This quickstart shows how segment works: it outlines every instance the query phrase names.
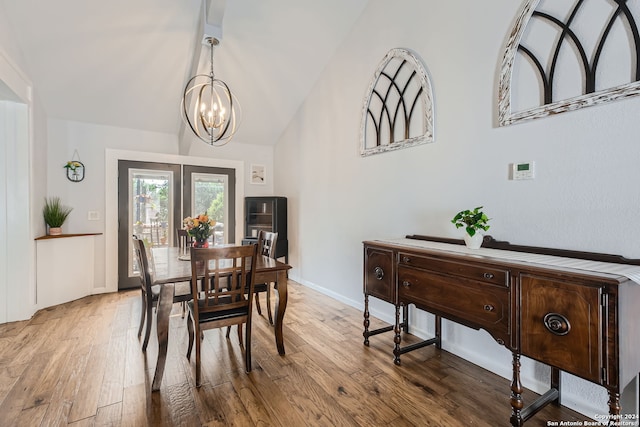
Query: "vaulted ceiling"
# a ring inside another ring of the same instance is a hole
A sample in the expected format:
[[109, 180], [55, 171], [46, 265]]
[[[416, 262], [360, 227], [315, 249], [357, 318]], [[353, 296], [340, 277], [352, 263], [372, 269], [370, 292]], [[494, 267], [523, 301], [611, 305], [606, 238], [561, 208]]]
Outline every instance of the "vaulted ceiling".
[[[202, 0], [112, 0], [101, 2], [81, 0], [0, 0], [28, 75], [49, 117], [122, 127], [178, 134], [181, 128], [180, 101], [185, 82], [208, 57], [208, 49], [201, 44], [203, 28]], [[222, 32], [222, 40], [214, 54], [215, 75], [226, 82], [238, 98], [242, 107], [243, 120], [234, 139], [245, 143], [274, 144], [301, 105], [329, 60], [362, 12], [369, 0], [206, 0], [207, 24]]]

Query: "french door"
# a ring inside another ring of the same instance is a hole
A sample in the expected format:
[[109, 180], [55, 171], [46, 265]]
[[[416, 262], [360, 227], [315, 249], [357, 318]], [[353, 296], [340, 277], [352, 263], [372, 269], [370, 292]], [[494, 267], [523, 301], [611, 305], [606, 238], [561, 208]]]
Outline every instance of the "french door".
[[118, 166], [119, 171], [118, 192], [118, 215], [119, 219], [118, 242], [118, 290], [139, 287], [138, 268], [133, 251], [132, 238], [134, 234], [143, 240], [148, 247], [177, 246], [176, 230], [182, 227], [182, 219], [187, 216], [192, 216], [206, 213], [217, 221], [213, 234], [210, 238], [210, 244], [235, 243], [235, 169], [120, 160]]

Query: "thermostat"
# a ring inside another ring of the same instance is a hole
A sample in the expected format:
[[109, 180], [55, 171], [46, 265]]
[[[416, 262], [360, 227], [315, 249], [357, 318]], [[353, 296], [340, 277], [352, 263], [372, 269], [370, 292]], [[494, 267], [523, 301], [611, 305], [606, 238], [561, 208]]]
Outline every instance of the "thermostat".
[[535, 176], [535, 163], [532, 161], [529, 162], [517, 163], [512, 164], [512, 180], [524, 180], [533, 179]]

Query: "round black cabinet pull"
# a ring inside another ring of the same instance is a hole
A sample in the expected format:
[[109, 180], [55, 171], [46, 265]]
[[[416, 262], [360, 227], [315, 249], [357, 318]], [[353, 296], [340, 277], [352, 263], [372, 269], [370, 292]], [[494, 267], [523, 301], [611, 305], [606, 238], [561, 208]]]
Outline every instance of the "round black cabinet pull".
[[375, 278], [378, 280], [382, 280], [384, 276], [384, 272], [382, 268], [380, 267], [375, 267], [374, 272]]
[[403, 259], [402, 259], [404, 263], [408, 263], [410, 262], [410, 258], [406, 256], [404, 256]]
[[495, 276], [491, 273], [484, 273], [483, 276], [486, 279], [491, 279]]
[[545, 327], [552, 333], [556, 335], [561, 336], [565, 335], [569, 332], [571, 327], [569, 322], [567, 318], [560, 314], [556, 313], [549, 313], [545, 315], [543, 320]]
[[402, 286], [406, 288], [410, 287], [411, 283], [410, 285], [410, 282], [406, 281], [403, 281], [402, 284]]
[[483, 310], [490, 312], [494, 311], [495, 307], [494, 306], [489, 304], [485, 304], [483, 308], [485, 309]]

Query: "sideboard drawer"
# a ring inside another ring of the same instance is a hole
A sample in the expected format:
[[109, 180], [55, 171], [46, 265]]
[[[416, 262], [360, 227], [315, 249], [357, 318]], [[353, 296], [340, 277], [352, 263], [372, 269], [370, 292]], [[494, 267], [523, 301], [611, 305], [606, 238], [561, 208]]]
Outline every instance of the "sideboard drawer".
[[422, 268], [446, 275], [458, 276], [493, 284], [508, 287], [508, 281], [509, 275], [507, 270], [465, 262], [447, 261], [433, 257], [425, 256], [420, 256], [408, 253], [400, 252], [399, 257], [400, 265]]
[[521, 332], [522, 354], [597, 383], [601, 382], [603, 335], [601, 300], [602, 289], [598, 287], [526, 274], [520, 276], [522, 301], [521, 316]]
[[394, 262], [393, 251], [372, 247], [365, 247], [364, 278], [364, 293], [381, 299], [387, 302], [395, 303], [395, 297]]
[[504, 287], [465, 279], [458, 279], [407, 267], [401, 265], [398, 269], [398, 298], [400, 302], [410, 302], [421, 308], [443, 314], [471, 327], [482, 328], [491, 333], [495, 338], [503, 343], [507, 342], [510, 333], [509, 310], [509, 289]]

